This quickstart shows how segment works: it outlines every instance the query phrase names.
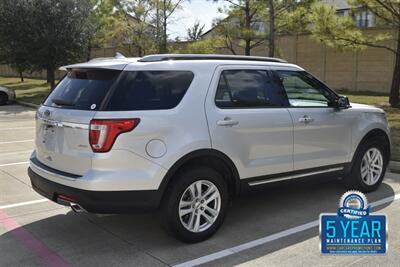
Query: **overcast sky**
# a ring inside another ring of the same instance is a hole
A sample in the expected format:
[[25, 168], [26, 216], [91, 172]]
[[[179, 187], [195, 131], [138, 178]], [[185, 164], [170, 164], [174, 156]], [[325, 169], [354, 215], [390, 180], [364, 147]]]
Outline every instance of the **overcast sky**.
[[204, 32], [210, 29], [214, 18], [223, 18], [225, 15], [218, 12], [218, 7], [222, 7], [227, 4], [223, 4], [221, 0], [219, 3], [213, 3], [213, 1], [201, 0], [192, 0], [183, 4], [182, 10], [178, 10], [175, 14], [172, 23], [169, 27], [169, 33], [171, 40], [178, 36], [181, 40], [186, 39], [186, 28], [190, 27], [194, 24], [197, 19], [200, 23], [205, 25]]

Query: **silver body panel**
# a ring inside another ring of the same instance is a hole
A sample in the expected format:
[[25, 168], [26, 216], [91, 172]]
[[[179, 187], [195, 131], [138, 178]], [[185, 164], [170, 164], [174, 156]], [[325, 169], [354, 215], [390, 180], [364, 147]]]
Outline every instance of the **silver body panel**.
[[[74, 179], [50, 173], [31, 163], [32, 170], [49, 180], [65, 185], [88, 190], [108, 191], [131, 190], [158, 190], [167, 172], [178, 160], [192, 152], [202, 149], [212, 149], [220, 151], [233, 161], [241, 179], [350, 162], [359, 143], [370, 130], [381, 129], [389, 135], [389, 129], [383, 111], [366, 105], [352, 104], [351, 108], [344, 110], [327, 108], [218, 109], [214, 102], [216, 88], [221, 70], [242, 68], [249, 69], [287, 69], [304, 70], [296, 65], [284, 63], [211, 60], [203, 60], [152, 62], [138, 62], [126, 60], [96, 61], [73, 65], [65, 67], [112, 68], [126, 71], [149, 70], [191, 70], [194, 74], [194, 79], [182, 100], [175, 108], [167, 110], [132, 111], [82, 111], [41, 106], [38, 111], [36, 135], [36, 151], [31, 155], [48, 167], [82, 176]], [[140, 118], [140, 123], [133, 131], [121, 134], [116, 140], [111, 151], [104, 153], [93, 153], [88, 141], [88, 126], [91, 119], [111, 119], [114, 118]], [[305, 115], [312, 117], [313, 121], [306, 123], [298, 121]], [[235, 123], [228, 125], [222, 121], [227, 117], [231, 118]], [[47, 111], [51, 114], [47, 117], [43, 114]]]

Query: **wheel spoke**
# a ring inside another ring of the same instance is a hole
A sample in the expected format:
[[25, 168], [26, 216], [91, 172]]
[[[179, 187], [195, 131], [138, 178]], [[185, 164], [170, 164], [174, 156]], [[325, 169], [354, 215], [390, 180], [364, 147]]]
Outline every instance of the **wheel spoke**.
[[185, 209], [180, 209], [179, 212], [179, 216], [181, 217], [193, 212], [194, 211], [193, 208], [189, 207], [191, 208]]
[[202, 213], [203, 218], [208, 222], [206, 223], [212, 224], [214, 222], [214, 218], [205, 213]]
[[193, 200], [196, 196], [195, 187], [195, 186], [193, 183], [192, 185], [190, 185], [188, 189], [191, 194]]
[[199, 231], [200, 223], [200, 215], [199, 213], [194, 215], [195, 217], [195, 221], [194, 225], [193, 230], [197, 232]]
[[372, 184], [373, 182], [373, 173], [371, 169], [368, 174], [368, 180], [369, 184]]
[[195, 215], [195, 214], [196, 213], [192, 212], [189, 219], [188, 224], [187, 222], [187, 227], [192, 230], [193, 230], [193, 226]]
[[181, 209], [188, 206], [192, 205], [192, 202], [190, 201], [182, 201], [184, 200], [180, 201], [179, 205], [179, 209]]
[[370, 156], [371, 151], [368, 151], [366, 154], [368, 162], [372, 161], [371, 160], [371, 154]]
[[368, 167], [367, 166], [363, 166], [365, 167], [361, 169], [361, 176], [364, 180], [365, 177], [368, 173]]
[[196, 193], [195, 197], [201, 197], [202, 193], [202, 183], [203, 182], [199, 181], [195, 183], [196, 191], [197, 195]]
[[211, 194], [208, 198], [206, 198], [205, 204], [207, 204], [214, 200], [218, 197], [219, 197], [219, 194], [216, 190], [215, 192]]
[[210, 194], [216, 191], [215, 190], [216, 188], [214, 186], [210, 186], [204, 193], [202, 196], [204, 199], [207, 199]]
[[371, 158], [371, 163], [375, 163], [380, 155], [379, 151], [378, 150], [374, 150], [373, 153], [372, 157]]
[[378, 169], [379, 171], [383, 169], [382, 168], [380, 165], [376, 164], [372, 164], [371, 166], [375, 169]]
[[218, 215], [218, 211], [207, 206], [206, 207], [206, 211], [208, 211], [211, 215], [212, 217], [216, 217]]

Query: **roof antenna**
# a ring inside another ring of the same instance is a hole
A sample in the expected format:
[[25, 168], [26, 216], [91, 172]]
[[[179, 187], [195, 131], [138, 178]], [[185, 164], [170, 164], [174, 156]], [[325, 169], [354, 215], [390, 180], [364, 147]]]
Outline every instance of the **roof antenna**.
[[126, 58], [122, 53], [118, 52], [116, 52], [115, 58], [117, 59], [121, 59]]

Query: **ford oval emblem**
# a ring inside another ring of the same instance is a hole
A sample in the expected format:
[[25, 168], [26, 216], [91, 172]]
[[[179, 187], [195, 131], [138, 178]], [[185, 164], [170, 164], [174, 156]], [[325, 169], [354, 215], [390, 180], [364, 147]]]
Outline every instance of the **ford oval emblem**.
[[45, 116], [48, 117], [49, 117], [51, 113], [50, 110], [45, 110], [44, 113]]

